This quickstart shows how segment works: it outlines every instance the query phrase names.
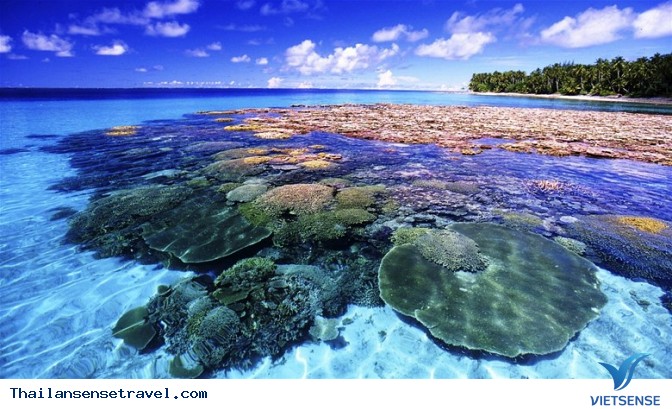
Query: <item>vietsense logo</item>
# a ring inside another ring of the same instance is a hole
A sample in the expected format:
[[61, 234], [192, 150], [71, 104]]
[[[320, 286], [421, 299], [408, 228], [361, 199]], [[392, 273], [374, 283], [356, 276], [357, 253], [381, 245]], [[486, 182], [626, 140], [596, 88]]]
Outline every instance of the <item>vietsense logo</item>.
[[618, 391], [624, 389], [630, 382], [633, 376], [636, 367], [638, 363], [651, 354], [638, 353], [629, 357], [622, 363], [618, 369], [612, 365], [601, 362], [599, 363], [608, 370], [614, 381], [614, 390]]
[[[591, 396], [591, 406], [661, 406], [660, 395], [599, 395], [597, 396]], [[615, 391], [623, 390], [631, 382], [637, 364], [651, 354], [643, 353], [636, 353], [624, 360], [618, 368], [610, 364], [600, 362], [601, 365], [608, 370], [613, 379]]]

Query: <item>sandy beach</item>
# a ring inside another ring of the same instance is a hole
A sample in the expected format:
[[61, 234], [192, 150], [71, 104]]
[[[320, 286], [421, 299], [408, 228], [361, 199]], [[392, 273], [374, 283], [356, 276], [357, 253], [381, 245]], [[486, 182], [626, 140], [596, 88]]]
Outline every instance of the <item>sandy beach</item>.
[[554, 99], [560, 99], [582, 101], [607, 102], [642, 104], [663, 105], [672, 105], [672, 98], [664, 97], [640, 98], [627, 97], [618, 95], [608, 96], [576, 95], [548, 94], [533, 94], [511, 93], [479, 92], [469, 92], [470, 94], [477, 95], [513, 97], [533, 98]]

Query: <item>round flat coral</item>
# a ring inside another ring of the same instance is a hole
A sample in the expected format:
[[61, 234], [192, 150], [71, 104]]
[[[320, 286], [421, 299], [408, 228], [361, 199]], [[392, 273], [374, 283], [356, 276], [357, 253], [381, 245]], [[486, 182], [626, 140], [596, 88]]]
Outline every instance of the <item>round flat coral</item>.
[[482, 253], [490, 262], [482, 272], [452, 271], [425, 258], [413, 243], [394, 247], [384, 258], [378, 271], [382, 299], [398, 312], [415, 318], [437, 338], [450, 345], [485, 351], [509, 357], [531, 354], [548, 354], [562, 349], [573, 336], [595, 318], [606, 301], [595, 276], [596, 268], [591, 262], [536, 234], [522, 232], [492, 224], [455, 224], [452, 229], [477, 243]]

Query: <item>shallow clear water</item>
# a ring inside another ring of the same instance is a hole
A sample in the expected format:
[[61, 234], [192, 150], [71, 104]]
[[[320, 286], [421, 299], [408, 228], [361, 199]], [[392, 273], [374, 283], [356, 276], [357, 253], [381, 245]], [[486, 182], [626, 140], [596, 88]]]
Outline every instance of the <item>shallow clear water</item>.
[[[206, 129], [211, 125], [206, 118], [190, 115], [196, 111], [254, 107], [373, 102], [477, 105], [481, 104], [578, 109], [632, 109], [628, 107], [570, 101], [484, 97], [461, 94], [386, 92], [289, 92], [218, 95], [145, 96], [141, 98], [45, 98], [0, 100], [0, 232], [0, 376], [10, 378], [167, 377], [167, 354], [162, 351], [140, 355], [111, 336], [111, 328], [123, 312], [146, 302], [159, 284], [169, 284], [192, 273], [115, 258], [99, 259], [62, 241], [68, 227], [66, 218], [53, 219], [64, 208], [83, 210], [95, 188], [117, 189], [119, 180], [87, 178], [73, 167], [88, 168], [93, 160], [101, 163], [101, 173], [119, 171], [111, 155], [138, 147], [124, 141], [86, 142], [101, 132], [87, 132], [69, 138], [65, 135], [120, 125], [142, 124], [157, 136], [154, 146], [184, 147], [191, 128]], [[362, 184], [384, 183], [396, 191], [395, 198], [407, 208], [407, 218], [429, 213], [437, 224], [454, 220], [498, 220], [502, 213], [513, 211], [537, 215], [551, 224], [564, 216], [607, 213], [644, 215], [669, 220], [672, 209], [670, 193], [671, 168], [631, 162], [578, 158], [556, 158], [491, 150], [476, 156], [454, 156], [432, 146], [404, 146], [352, 140], [334, 135], [316, 134], [310, 137], [276, 143], [294, 147], [320, 143], [337, 149], [344, 157], [341, 171]], [[610, 300], [600, 316], [561, 352], [534, 362], [517, 363], [504, 360], [473, 357], [439, 348], [420, 330], [399, 320], [389, 308], [373, 309], [352, 306], [343, 318], [350, 318], [353, 323], [341, 326], [346, 347], [335, 349], [326, 344], [307, 343], [288, 351], [281, 361], [266, 360], [249, 372], [219, 372], [216, 377], [519, 377], [555, 378], [608, 376], [595, 362], [615, 362], [632, 353], [645, 350], [655, 355], [651, 365], [639, 368], [641, 377], [672, 377], [669, 340], [672, 336], [672, 318], [660, 304], [661, 288], [645, 283], [631, 281], [601, 269], [599, 277]], [[413, 181], [424, 179], [467, 182], [480, 188], [480, 194], [468, 197], [414, 186]], [[572, 194], [546, 195], [528, 188], [527, 182], [542, 179], [559, 180], [576, 189]], [[171, 168], [164, 160], [139, 157], [137, 175], [123, 162], [128, 180], [139, 181], [144, 173]], [[55, 147], [65, 140], [82, 142], [72, 151]], [[461, 201], [460, 213], [455, 213], [456, 204]], [[364, 148], [369, 153], [364, 159], [360, 153]], [[243, 141], [249, 141], [249, 136], [237, 135]], [[154, 168], [142, 168], [151, 161]]]

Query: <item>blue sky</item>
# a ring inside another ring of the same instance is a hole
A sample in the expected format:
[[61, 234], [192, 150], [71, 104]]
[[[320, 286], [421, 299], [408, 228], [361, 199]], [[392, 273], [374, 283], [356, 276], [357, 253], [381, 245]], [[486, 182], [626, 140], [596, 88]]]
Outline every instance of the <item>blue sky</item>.
[[454, 89], [465, 87], [472, 73], [514, 69], [528, 71], [557, 62], [593, 63], [596, 59], [622, 56], [628, 59], [672, 52], [672, 1], [516, 1], [305, 0], [0, 0], [0, 87], [224, 87]]

